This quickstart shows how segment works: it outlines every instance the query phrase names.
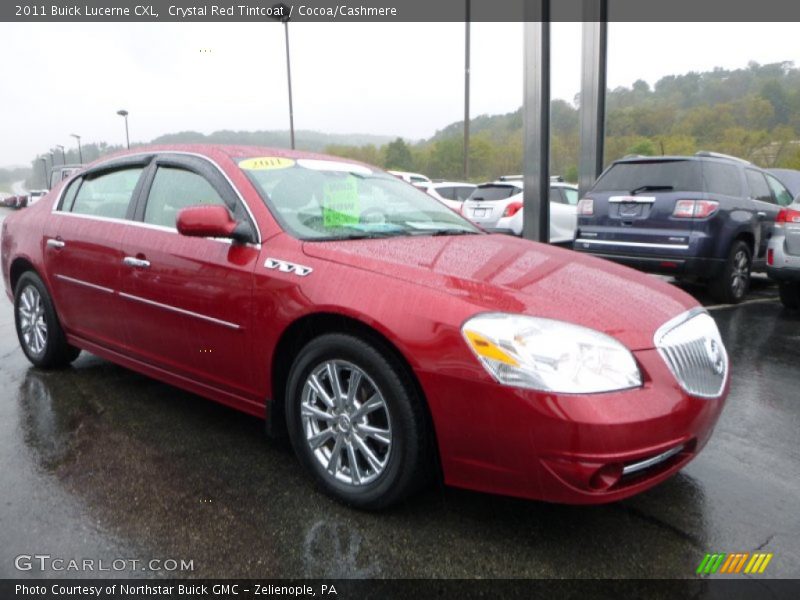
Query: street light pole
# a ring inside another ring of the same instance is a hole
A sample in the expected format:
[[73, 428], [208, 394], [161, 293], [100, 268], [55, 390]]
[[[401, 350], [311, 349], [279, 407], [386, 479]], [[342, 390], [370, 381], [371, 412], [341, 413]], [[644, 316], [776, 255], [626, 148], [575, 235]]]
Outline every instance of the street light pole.
[[47, 163], [46, 158], [40, 157], [37, 159], [42, 162], [43, 166], [43, 180], [44, 182], [42, 187], [50, 189], [49, 188]]
[[291, 74], [290, 51], [288, 25], [288, 16], [283, 20], [285, 35], [285, 44], [286, 50], [287, 70], [288, 92], [289, 108], [290, 130], [290, 135], [291, 149], [295, 150], [295, 136], [293, 116], [293, 104], [292, 89]]
[[122, 109], [118, 110], [116, 114], [123, 117], [125, 121], [125, 125], [126, 141], [127, 149], [130, 149], [129, 131], [128, 126], [128, 114], [129, 114], [127, 110]]
[[55, 146], [60, 149], [62, 153], [62, 164], [66, 164], [65, 150], [63, 145], [56, 144], [58, 145]]
[[288, 99], [289, 103], [290, 139], [290, 147], [295, 150], [295, 137], [293, 113], [293, 102], [291, 73], [290, 50], [288, 26], [290, 9], [283, 3], [277, 3], [272, 8], [271, 19], [281, 21], [284, 25], [287, 74]]
[[463, 168], [463, 175], [465, 182], [469, 177], [469, 143], [470, 95], [470, 18], [471, 0], [466, 0], [465, 31], [465, 88], [464, 121], [464, 145]]
[[81, 136], [78, 135], [73, 133], [74, 134], [69, 134], [77, 140], [78, 151], [79, 153], [79, 164], [83, 164], [82, 152], [81, 145]]

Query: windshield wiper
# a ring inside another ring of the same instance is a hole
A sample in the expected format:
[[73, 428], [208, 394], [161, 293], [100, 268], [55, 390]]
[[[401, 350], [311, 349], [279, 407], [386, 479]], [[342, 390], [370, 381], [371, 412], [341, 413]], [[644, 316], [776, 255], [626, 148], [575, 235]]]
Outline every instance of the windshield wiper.
[[476, 235], [481, 232], [465, 229], [461, 229], [453, 228], [451, 229], [443, 229], [433, 230], [429, 232], [424, 232], [429, 235], [434, 236], [444, 236], [467, 235]]
[[670, 191], [674, 189], [674, 186], [664, 185], [644, 185], [635, 189], [630, 192], [631, 195], [635, 195], [641, 192], [648, 191]]

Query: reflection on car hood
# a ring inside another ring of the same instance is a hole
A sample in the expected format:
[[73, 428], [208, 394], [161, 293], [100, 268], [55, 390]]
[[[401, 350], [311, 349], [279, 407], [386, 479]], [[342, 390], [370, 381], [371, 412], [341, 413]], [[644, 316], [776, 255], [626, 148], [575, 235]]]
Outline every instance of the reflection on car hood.
[[375, 272], [458, 296], [476, 307], [478, 311], [498, 311], [525, 314], [567, 321], [602, 331], [616, 338], [633, 350], [652, 348], [654, 332], [667, 321], [697, 304], [693, 298], [675, 287], [654, 277], [599, 259], [559, 248], [502, 235], [474, 235], [450, 237], [403, 237], [379, 239], [304, 243], [304, 251], [307, 255]]

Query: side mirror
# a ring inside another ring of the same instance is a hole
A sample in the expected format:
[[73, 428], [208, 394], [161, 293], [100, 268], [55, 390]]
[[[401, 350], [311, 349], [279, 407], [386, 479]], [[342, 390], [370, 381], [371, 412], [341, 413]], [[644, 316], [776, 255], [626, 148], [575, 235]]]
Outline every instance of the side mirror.
[[237, 222], [226, 207], [218, 205], [199, 205], [197, 206], [190, 206], [180, 210], [176, 220], [176, 226], [179, 233], [186, 236], [195, 237], [207, 237], [228, 238], [242, 242], [252, 242], [254, 235], [248, 222]]

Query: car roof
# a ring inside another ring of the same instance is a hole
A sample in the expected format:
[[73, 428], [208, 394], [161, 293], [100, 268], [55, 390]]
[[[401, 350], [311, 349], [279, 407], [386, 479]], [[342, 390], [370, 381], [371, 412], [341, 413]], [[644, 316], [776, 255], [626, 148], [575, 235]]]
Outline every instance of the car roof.
[[692, 161], [701, 162], [710, 161], [725, 164], [752, 168], [762, 170], [760, 167], [743, 159], [736, 157], [712, 153], [700, 153], [693, 155], [670, 155], [648, 156], [641, 155], [627, 156], [616, 160], [611, 164], [630, 164], [656, 162], [683, 161]]
[[213, 160], [223, 156], [235, 162], [242, 159], [266, 156], [282, 158], [327, 160], [357, 165], [371, 166], [356, 160], [321, 153], [264, 146], [230, 145], [216, 144], [165, 144], [161, 145], [144, 145], [114, 153], [100, 158], [90, 164], [84, 165], [65, 165], [69, 167], [73, 166], [81, 168], [95, 166], [130, 156], [175, 152], [201, 155]]
[[435, 188], [438, 187], [446, 187], [459, 186], [472, 187], [476, 187], [476, 184], [466, 182], [444, 181], [439, 182], [434, 182], [430, 185]]

